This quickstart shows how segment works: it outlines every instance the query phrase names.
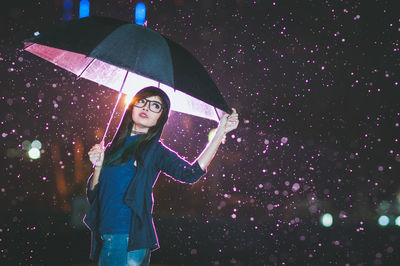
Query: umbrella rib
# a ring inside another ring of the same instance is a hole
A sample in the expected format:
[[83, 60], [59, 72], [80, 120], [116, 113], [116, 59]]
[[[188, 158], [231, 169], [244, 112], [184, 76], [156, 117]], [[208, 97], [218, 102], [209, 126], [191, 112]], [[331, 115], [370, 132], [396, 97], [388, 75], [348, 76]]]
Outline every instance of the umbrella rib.
[[122, 90], [127, 78], [129, 71], [127, 71], [122, 84], [120, 89], [119, 92], [118, 98], [114, 106], [112, 113], [108, 122], [107, 125], [106, 129], [103, 136], [102, 141], [104, 141], [106, 135], [110, 125], [112, 119], [115, 112], [117, 106], [120, 100], [122, 94]]
[[221, 119], [215, 106], [213, 106], [217, 116], [217, 117], [220, 122]]
[[37, 43], [32, 43], [28, 45], [23, 49], [25, 50], [34, 45], [35, 44]]
[[88, 63], [90, 64], [87, 64], [83, 71], [77, 76], [77, 78], [78, 80], [81, 76], [88, 68], [94, 61], [96, 58], [94, 58]]

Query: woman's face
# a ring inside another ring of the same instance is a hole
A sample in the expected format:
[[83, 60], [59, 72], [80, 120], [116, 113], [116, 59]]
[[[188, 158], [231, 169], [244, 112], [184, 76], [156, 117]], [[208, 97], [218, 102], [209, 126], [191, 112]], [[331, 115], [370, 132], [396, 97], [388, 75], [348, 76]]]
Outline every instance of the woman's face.
[[134, 122], [134, 129], [142, 132], [147, 133], [149, 128], [155, 126], [158, 120], [162, 113], [162, 99], [158, 96], [152, 96], [144, 99], [138, 100], [134, 105], [132, 112], [132, 119]]

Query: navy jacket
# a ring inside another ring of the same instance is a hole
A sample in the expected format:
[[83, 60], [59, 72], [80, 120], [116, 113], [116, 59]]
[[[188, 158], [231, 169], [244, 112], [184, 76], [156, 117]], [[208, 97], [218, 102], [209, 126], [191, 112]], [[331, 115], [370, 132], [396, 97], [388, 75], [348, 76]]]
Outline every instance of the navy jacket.
[[[152, 141], [144, 152], [143, 166], [137, 165], [137, 170], [128, 187], [124, 197], [125, 204], [132, 210], [132, 214], [128, 245], [128, 251], [145, 248], [149, 248], [153, 251], [159, 248], [159, 245], [155, 230], [152, 216], [153, 206], [153, 200], [152, 189], [161, 171], [179, 181], [185, 183], [195, 183], [206, 173], [197, 162], [192, 165], [164, 145], [159, 139]], [[87, 194], [90, 207], [83, 220], [86, 225], [91, 231], [91, 243], [90, 260], [98, 261], [102, 242], [98, 230], [99, 207], [98, 196], [99, 184], [96, 185], [93, 190], [89, 190], [89, 186], [93, 173], [87, 184]], [[100, 178], [98, 182], [103, 182]]]

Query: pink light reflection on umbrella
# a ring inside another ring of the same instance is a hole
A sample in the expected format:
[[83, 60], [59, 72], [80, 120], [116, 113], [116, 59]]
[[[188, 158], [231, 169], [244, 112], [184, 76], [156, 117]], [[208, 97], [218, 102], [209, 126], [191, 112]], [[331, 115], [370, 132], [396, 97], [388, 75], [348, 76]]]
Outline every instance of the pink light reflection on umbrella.
[[110, 123], [123, 92], [129, 97], [132, 97], [141, 89], [148, 86], [153, 86], [158, 87], [165, 91], [170, 98], [171, 102], [171, 110], [213, 120], [218, 122], [220, 118], [225, 112], [215, 107], [178, 90], [159, 82], [104, 62], [94, 58], [88, 57], [85, 55], [43, 45], [34, 43], [25, 43], [25, 50], [77, 75], [80, 78], [84, 78], [105, 86], [119, 92], [118, 98], [115, 105], [103, 137], [102, 141], [105, 139]]

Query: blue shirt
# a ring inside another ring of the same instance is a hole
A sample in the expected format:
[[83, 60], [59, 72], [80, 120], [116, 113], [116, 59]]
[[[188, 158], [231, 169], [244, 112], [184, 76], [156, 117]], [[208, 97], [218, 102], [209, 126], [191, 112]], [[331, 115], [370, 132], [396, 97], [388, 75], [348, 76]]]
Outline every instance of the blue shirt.
[[[101, 176], [102, 182], [99, 189], [100, 211], [100, 217], [99, 230], [100, 234], [127, 234], [129, 233], [132, 210], [122, 201], [129, 184], [136, 172], [134, 164], [135, 159], [133, 158], [127, 163], [120, 166], [106, 166], [102, 169]], [[135, 139], [138, 135], [127, 136], [124, 146], [125, 147]]]
[[[183, 183], [195, 183], [206, 173], [197, 162], [191, 164], [177, 154], [166, 146], [159, 140], [161, 132], [151, 141], [143, 152], [143, 164], [138, 164], [135, 175], [129, 184], [123, 198], [124, 202], [132, 211], [132, 215], [130, 225], [128, 245], [128, 251], [145, 248], [149, 248], [153, 251], [159, 248], [159, 244], [152, 217], [153, 201], [152, 189], [156, 182], [160, 172], [164, 172], [168, 176], [172, 177], [176, 180]], [[102, 242], [100, 238], [98, 225], [100, 221], [100, 210], [99, 187], [101, 187], [102, 180], [101, 178], [96, 186], [90, 190], [90, 184], [93, 173], [87, 182], [87, 195], [90, 206], [84, 218], [84, 222], [88, 228], [92, 231], [91, 240], [90, 259], [98, 261], [102, 245]]]

